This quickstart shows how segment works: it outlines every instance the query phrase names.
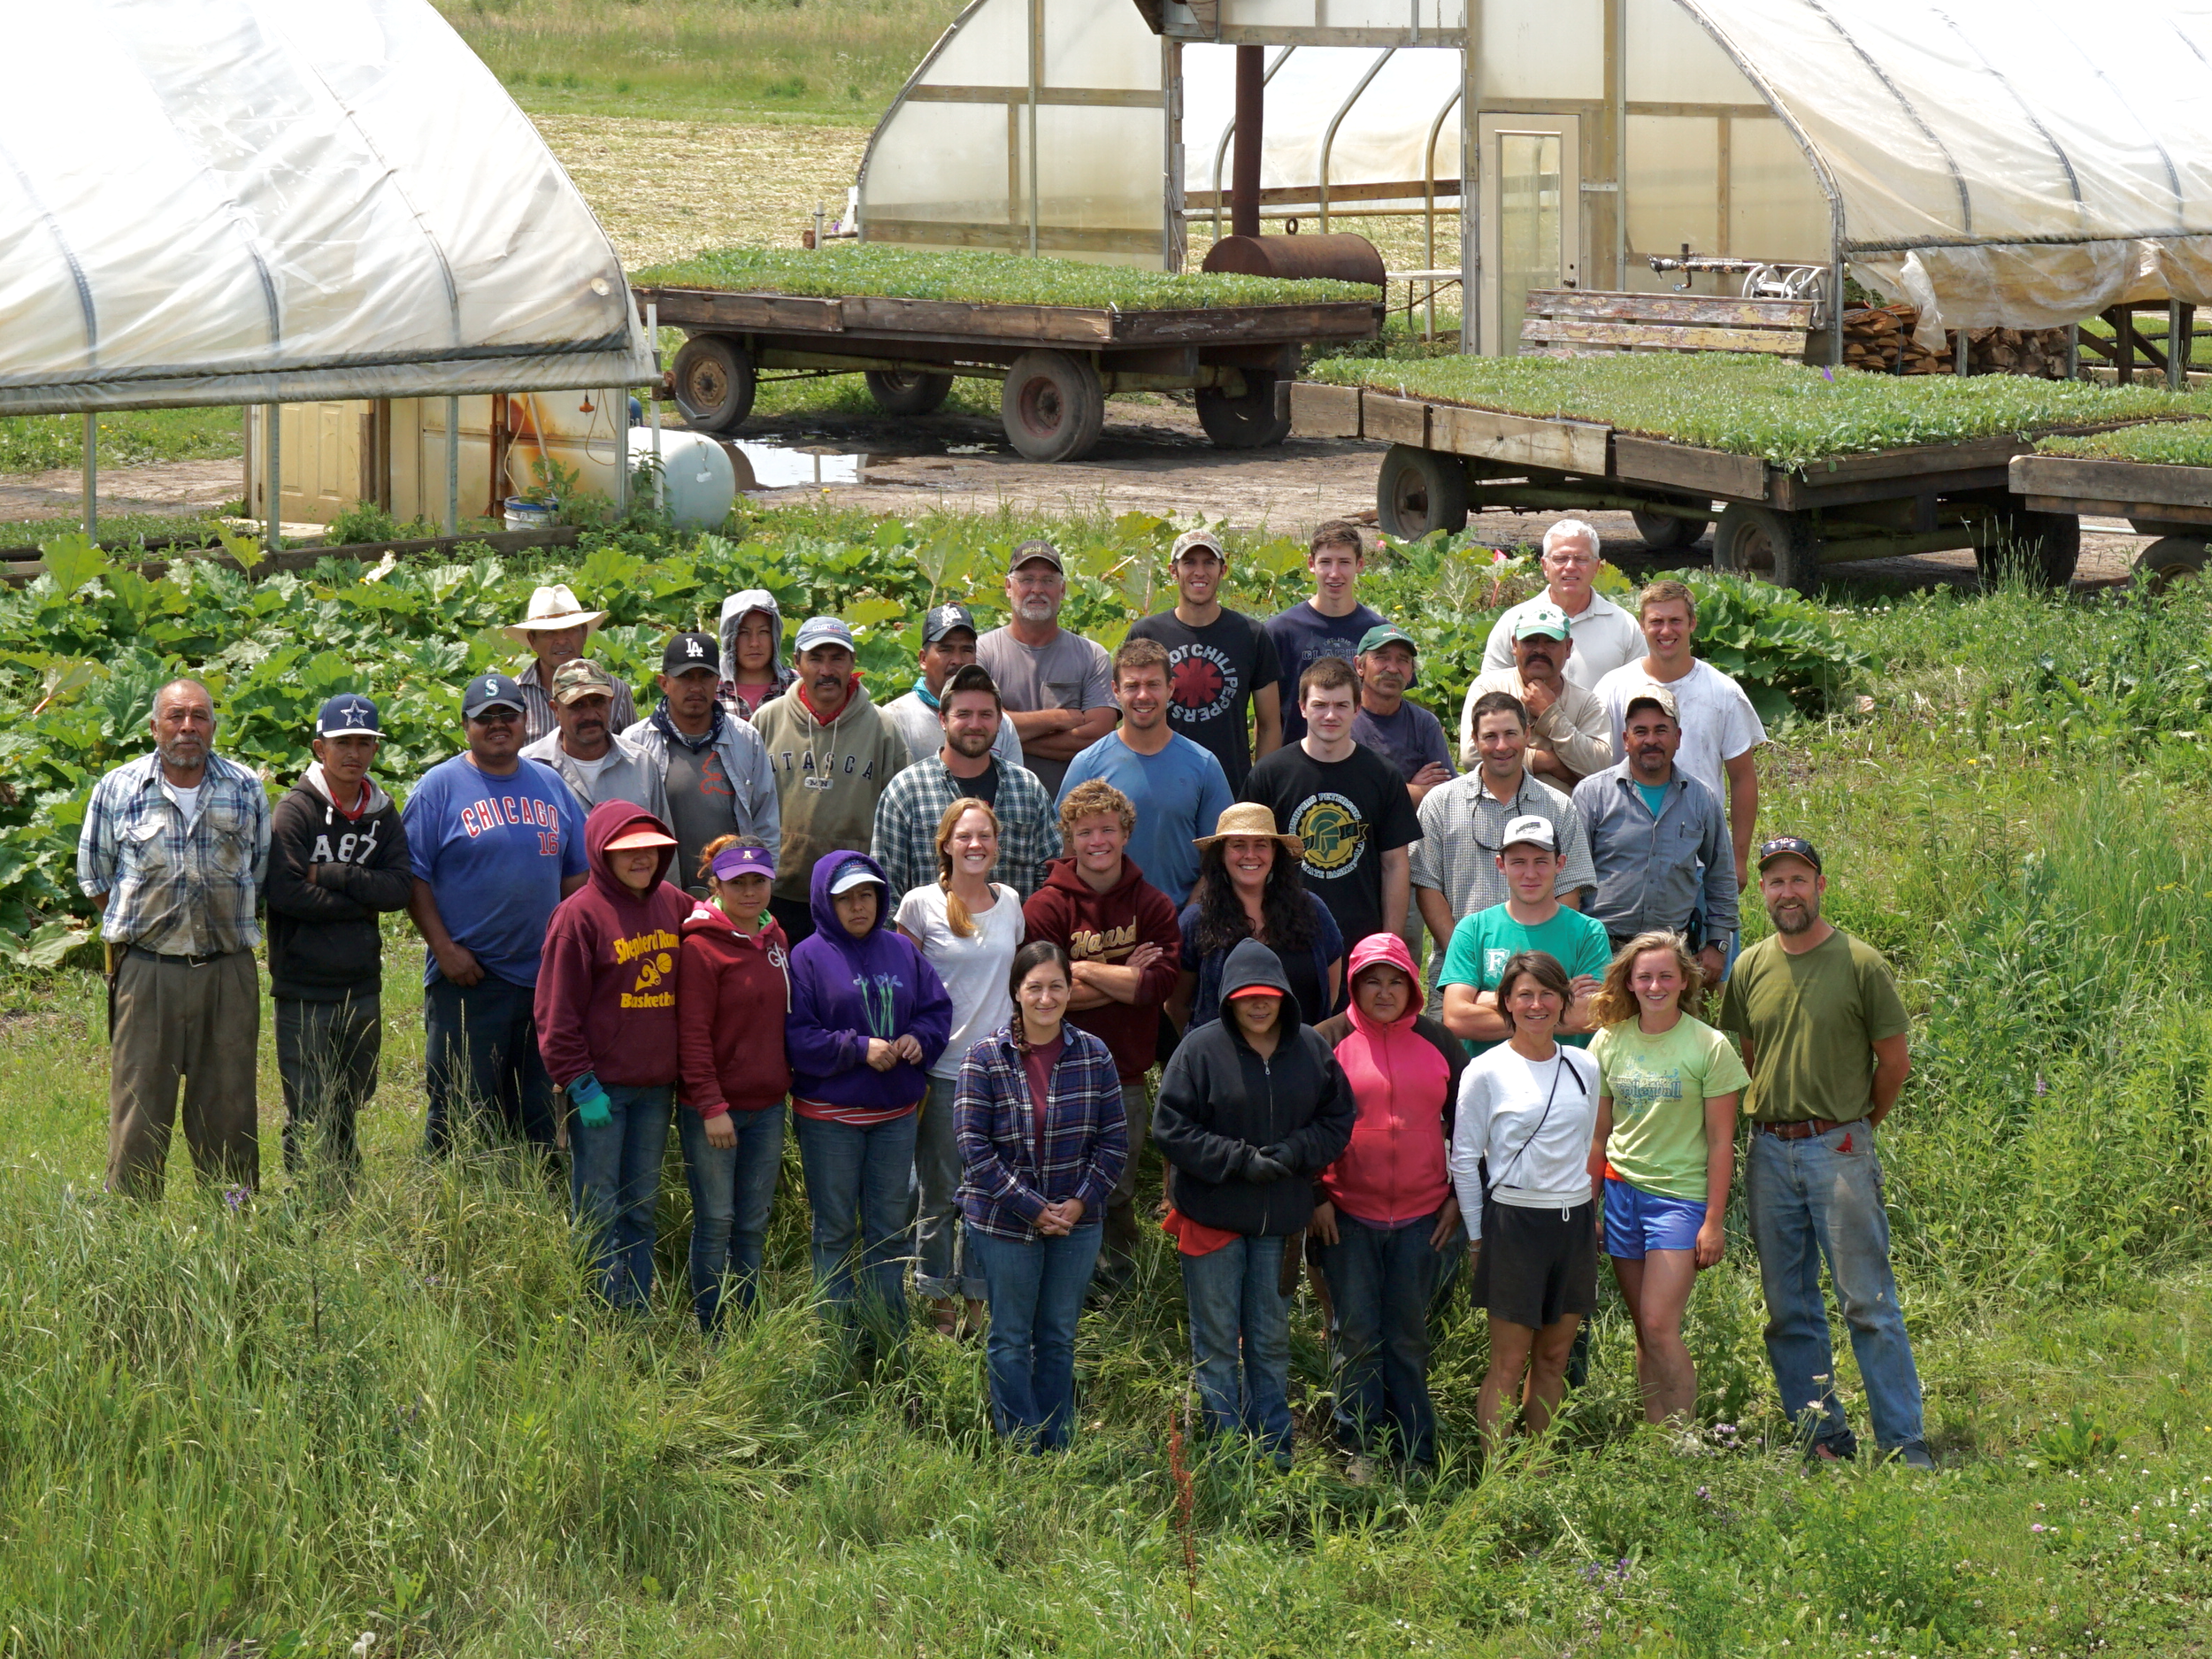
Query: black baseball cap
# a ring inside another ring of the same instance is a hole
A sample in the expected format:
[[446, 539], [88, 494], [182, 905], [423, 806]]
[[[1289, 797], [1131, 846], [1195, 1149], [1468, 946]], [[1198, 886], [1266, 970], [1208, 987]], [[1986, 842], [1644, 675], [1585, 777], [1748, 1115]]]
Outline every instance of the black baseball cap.
[[479, 676], [468, 682], [464, 690], [462, 703], [465, 718], [473, 719], [493, 707], [505, 707], [521, 714], [527, 711], [522, 689], [514, 680], [502, 672], [491, 672]]
[[1816, 873], [1824, 873], [1821, 856], [1813, 843], [1801, 837], [1786, 835], [1769, 838], [1759, 844], [1756, 857], [1757, 866], [1762, 870], [1774, 858], [1787, 856], [1801, 858], [1811, 866]]
[[921, 641], [925, 644], [938, 642], [955, 630], [964, 628], [973, 634], [979, 633], [973, 614], [965, 604], [953, 603], [935, 607], [926, 612]]
[[716, 639], [703, 633], [687, 632], [672, 635], [664, 648], [662, 672], [666, 674], [678, 675], [693, 669], [703, 668], [719, 674], [719, 650]]

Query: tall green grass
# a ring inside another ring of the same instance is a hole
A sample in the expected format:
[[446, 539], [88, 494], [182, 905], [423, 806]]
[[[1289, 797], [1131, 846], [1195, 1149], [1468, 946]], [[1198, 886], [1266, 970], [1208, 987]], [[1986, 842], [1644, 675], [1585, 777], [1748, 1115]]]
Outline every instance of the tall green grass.
[[[242, 453], [241, 411], [234, 406], [221, 407], [118, 411], [103, 414], [98, 420], [100, 455], [103, 465], [134, 465], [150, 462], [234, 457]], [[0, 417], [0, 472], [24, 472], [81, 467], [83, 453], [83, 419], [78, 415]]]
[[818, 119], [872, 123], [961, 7], [957, 0], [436, 0], [440, 10], [527, 110], [703, 119], [801, 114]]

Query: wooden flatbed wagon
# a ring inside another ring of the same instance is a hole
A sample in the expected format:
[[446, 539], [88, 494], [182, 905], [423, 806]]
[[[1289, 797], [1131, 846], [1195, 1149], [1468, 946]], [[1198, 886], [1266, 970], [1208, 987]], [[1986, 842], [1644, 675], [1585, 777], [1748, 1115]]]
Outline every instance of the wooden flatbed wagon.
[[2212, 545], [2212, 468], [2030, 453], [2018, 457], [2009, 465], [2010, 487], [2031, 511], [2125, 518], [2139, 534], [2159, 538], [2139, 552], [2135, 567], [2162, 584], [2177, 577], [2202, 575], [2208, 568], [2208, 548]]
[[1595, 422], [1513, 414], [1374, 389], [1298, 381], [1288, 389], [1293, 426], [1304, 436], [1364, 438], [1389, 442], [1378, 480], [1378, 523], [1401, 538], [1463, 527], [1471, 509], [1628, 511], [1648, 545], [1660, 551], [1689, 546], [1713, 523], [1716, 567], [1803, 590], [1816, 585], [1821, 565], [1970, 548], [1986, 568], [2010, 555], [2054, 586], [2070, 580], [2080, 545], [2078, 518], [2070, 511], [2037, 511], [2010, 494], [2008, 467], [2034, 440], [2001, 437], [1849, 454], [1786, 469], [1751, 457], [1622, 432]]
[[1100, 436], [1108, 392], [1194, 389], [1200, 420], [1217, 446], [1238, 449], [1280, 442], [1291, 426], [1277, 391], [1295, 378], [1304, 342], [1373, 339], [1381, 330], [1381, 304], [1360, 301], [1136, 310], [870, 296], [823, 297], [663, 287], [635, 289], [638, 306], [656, 305], [658, 323], [684, 328], [689, 337], [673, 362], [674, 398], [693, 426], [719, 434], [737, 429], [750, 411], [759, 376], [864, 373], [874, 400], [889, 414], [924, 415], [940, 406], [956, 376], [999, 380], [1006, 437], [1022, 455], [1038, 461], [1073, 460], [1090, 450]]

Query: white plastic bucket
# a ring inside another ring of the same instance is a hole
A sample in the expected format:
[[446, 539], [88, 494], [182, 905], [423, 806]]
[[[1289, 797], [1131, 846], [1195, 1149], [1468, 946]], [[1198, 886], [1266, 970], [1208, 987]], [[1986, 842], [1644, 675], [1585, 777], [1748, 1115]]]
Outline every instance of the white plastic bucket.
[[507, 531], [536, 531], [552, 526], [556, 522], [557, 508], [554, 504], [530, 501], [518, 497], [508, 497], [504, 504], [504, 526]]

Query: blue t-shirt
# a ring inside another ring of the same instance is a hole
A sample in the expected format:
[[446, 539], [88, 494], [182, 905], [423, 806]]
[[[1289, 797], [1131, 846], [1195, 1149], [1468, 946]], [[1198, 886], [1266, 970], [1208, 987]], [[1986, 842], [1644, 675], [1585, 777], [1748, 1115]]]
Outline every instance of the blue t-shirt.
[[[441, 917], [455, 941], [469, 949], [487, 972], [514, 985], [534, 987], [549, 918], [560, 901], [563, 878], [585, 873], [584, 817], [572, 791], [554, 770], [531, 759], [519, 760], [518, 772], [504, 778], [485, 773], [464, 753], [431, 767], [408, 801], [402, 815], [415, 875], [432, 887]], [[440, 978], [434, 959], [426, 951], [425, 984]]]
[[1408, 700], [1391, 717], [1378, 717], [1362, 706], [1355, 715], [1350, 733], [1356, 743], [1377, 751], [1392, 763], [1408, 785], [1430, 764], [1441, 764], [1448, 773], [1456, 774], [1447, 740], [1437, 717], [1430, 710]]
[[1309, 602], [1302, 600], [1268, 621], [1264, 627], [1274, 646], [1280, 674], [1279, 689], [1283, 743], [1294, 743], [1304, 736], [1308, 728], [1298, 706], [1298, 682], [1304, 670], [1323, 657], [1334, 656], [1353, 664], [1358, 643], [1369, 630], [1385, 623], [1386, 618], [1363, 603], [1344, 618], [1325, 617]]
[[1136, 821], [1125, 852], [1149, 882], [1181, 908], [1195, 881], [1202, 859], [1193, 840], [1214, 834], [1220, 813], [1234, 803], [1221, 763], [1208, 749], [1179, 733], [1171, 734], [1168, 745], [1156, 756], [1139, 755], [1115, 733], [1110, 733], [1080, 752], [1070, 764], [1056, 803], [1064, 802], [1077, 785], [1090, 779], [1102, 780], [1130, 798]]
[[1636, 781], [1635, 787], [1655, 820], [1663, 811], [1669, 784], [1649, 785]]

